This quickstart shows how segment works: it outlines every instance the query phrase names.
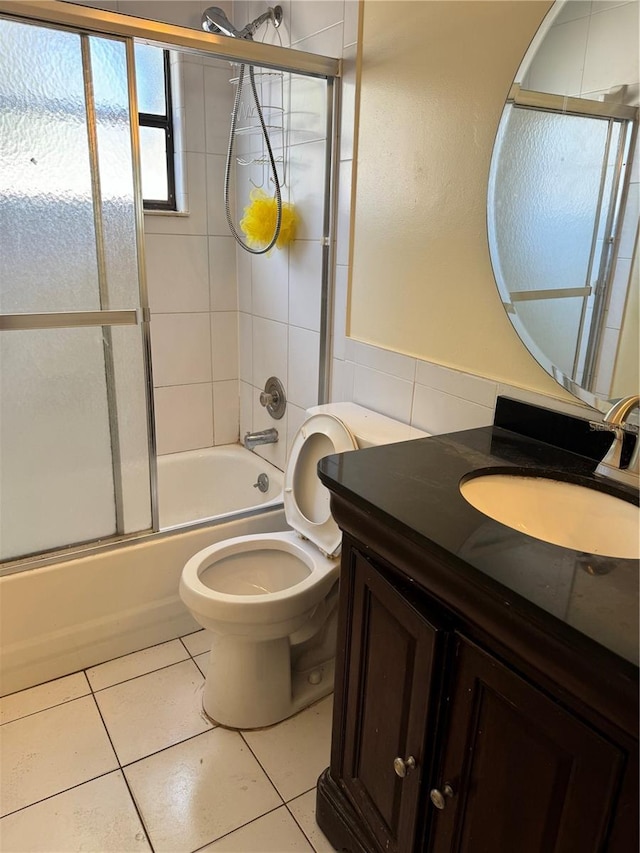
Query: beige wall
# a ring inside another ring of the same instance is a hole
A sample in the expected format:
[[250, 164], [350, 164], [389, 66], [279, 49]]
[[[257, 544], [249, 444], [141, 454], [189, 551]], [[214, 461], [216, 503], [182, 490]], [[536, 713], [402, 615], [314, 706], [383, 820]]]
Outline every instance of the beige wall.
[[360, 106], [355, 199], [352, 278], [350, 284], [349, 335], [355, 339], [465, 371], [556, 396], [565, 394], [532, 359], [510, 326], [500, 300], [491, 269], [486, 232], [486, 203], [488, 174], [495, 133], [509, 87], [537, 27], [552, 4], [548, 2], [404, 2], [400, 0], [364, 0]]

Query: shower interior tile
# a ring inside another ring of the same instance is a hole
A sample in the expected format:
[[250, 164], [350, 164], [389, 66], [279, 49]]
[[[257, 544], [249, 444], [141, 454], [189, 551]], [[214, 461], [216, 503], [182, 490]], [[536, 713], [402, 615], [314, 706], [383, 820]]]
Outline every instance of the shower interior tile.
[[230, 83], [230, 78], [234, 75], [229, 65], [225, 68], [204, 66], [204, 105], [205, 127], [205, 141], [207, 153], [226, 155], [228, 145], [232, 106], [235, 96], [236, 86]]
[[145, 256], [150, 308], [152, 313], [193, 312], [208, 312], [210, 305], [210, 296], [208, 282], [208, 248], [206, 236], [148, 234], [145, 238]]
[[237, 379], [213, 383], [214, 417], [214, 441], [216, 445], [235, 444], [239, 441], [239, 387]]
[[[227, 236], [229, 231], [223, 199], [224, 195], [223, 191], [226, 156], [221, 154], [206, 154], [207, 185], [207, 233], [212, 236]], [[235, 194], [234, 181], [231, 181], [229, 197], [230, 201], [231, 214], [234, 221], [236, 217], [235, 208]]]
[[86, 673], [93, 690], [98, 691], [133, 678], [143, 675], [187, 659], [189, 654], [178, 640], [174, 640], [144, 649], [87, 669]]
[[284, 323], [288, 322], [289, 278], [289, 248], [283, 250], [275, 249], [268, 255], [259, 255], [252, 257], [252, 313], [259, 317]]
[[159, 386], [169, 386], [192, 383], [212, 382], [211, 359], [211, 334], [209, 312], [196, 313], [154, 314], [151, 323], [151, 333], [154, 375], [154, 385]]
[[71, 675], [46, 683], [0, 698], [0, 725], [70, 701], [89, 694], [91, 691], [84, 673], [76, 673]]
[[210, 651], [212, 643], [212, 634], [206, 630], [200, 630], [182, 637], [181, 639], [191, 656], [196, 656]]
[[238, 293], [236, 283], [236, 261], [235, 240], [230, 236], [225, 237], [208, 237], [209, 257], [209, 271], [210, 305], [212, 311], [238, 311]]
[[293, 326], [289, 327], [289, 371], [287, 395], [290, 401], [304, 410], [318, 403], [318, 388], [316, 382], [310, 381], [310, 377], [317, 377], [319, 368], [319, 357], [320, 337], [318, 332], [311, 331]]
[[316, 332], [320, 332], [321, 296], [321, 285], [322, 247], [318, 242], [297, 240], [292, 245], [290, 251], [289, 323]]
[[205, 153], [204, 83], [203, 66], [197, 59], [193, 61], [188, 55], [182, 55], [181, 69], [183, 84], [183, 104], [185, 111], [185, 127], [184, 144], [187, 152]]
[[0, 833], [3, 849], [15, 853], [34, 853], [40, 851], [98, 850], [102, 853], [129, 853], [151, 851], [145, 832], [132, 801], [121, 771], [116, 771], [57, 795], [3, 818], [0, 824]]
[[329, 696], [272, 728], [242, 732], [244, 737], [283, 799], [287, 801], [314, 787], [320, 774], [330, 764], [330, 750], [333, 697]]
[[212, 446], [213, 442], [213, 404], [211, 383], [204, 384], [182, 385], [154, 389], [155, 417], [157, 436], [157, 451], [159, 455]]
[[293, 815], [317, 853], [334, 853], [334, 849], [320, 829], [317, 824], [315, 815], [316, 803], [316, 788], [313, 789], [298, 797], [288, 802], [287, 806]]
[[238, 312], [234, 311], [226, 312], [215, 312], [211, 314], [212, 369], [214, 382], [225, 380], [238, 379]]
[[[331, 26], [342, 22], [344, 17], [344, 0], [325, 0], [321, 3], [292, 3], [290, 28], [292, 41], [297, 41], [313, 35]], [[339, 55], [334, 52], [326, 55]]]
[[116, 769], [118, 764], [93, 697], [86, 696], [3, 725], [0, 731], [0, 762], [2, 769], [0, 776], [0, 808], [4, 815]]
[[281, 805], [281, 799], [240, 735], [232, 731], [216, 728], [127, 767], [125, 774], [150, 836], [155, 853], [173, 853], [178, 850], [194, 851]]
[[198, 853], [246, 853], [250, 851], [260, 851], [260, 853], [314, 853], [313, 849], [308, 843], [304, 835], [284, 805], [266, 815], [233, 832], [221, 839], [203, 848]]
[[[253, 320], [252, 353], [252, 384], [256, 387], [263, 388], [267, 379], [271, 376], [279, 377], [287, 390], [288, 338], [288, 326], [284, 324], [254, 316]], [[256, 414], [254, 408], [254, 420]]]
[[202, 712], [201, 697], [204, 681], [202, 675], [192, 660], [188, 660], [95, 693], [97, 702], [121, 764], [128, 764], [209, 729], [213, 726]]
[[297, 228], [296, 235], [298, 240], [318, 240], [322, 238], [324, 226], [324, 213], [325, 141], [316, 141], [293, 145], [290, 149], [290, 197], [299, 214], [300, 218]]

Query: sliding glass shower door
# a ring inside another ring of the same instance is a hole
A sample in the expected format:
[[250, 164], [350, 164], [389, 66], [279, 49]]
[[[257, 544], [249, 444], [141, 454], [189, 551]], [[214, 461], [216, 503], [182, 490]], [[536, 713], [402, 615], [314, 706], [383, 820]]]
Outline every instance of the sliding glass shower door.
[[153, 445], [149, 395], [148, 318], [140, 290], [139, 224], [128, 68], [132, 63], [132, 45], [125, 40], [95, 36], [0, 18], [0, 562], [152, 527], [151, 492]]

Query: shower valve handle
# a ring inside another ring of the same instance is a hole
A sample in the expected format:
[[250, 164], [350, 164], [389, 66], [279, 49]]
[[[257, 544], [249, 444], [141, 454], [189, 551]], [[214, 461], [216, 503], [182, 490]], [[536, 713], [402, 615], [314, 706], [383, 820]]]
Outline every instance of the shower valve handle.
[[279, 399], [279, 395], [277, 392], [273, 393], [262, 391], [259, 398], [260, 404], [264, 407], [268, 406], [273, 405], [277, 406]]
[[286, 409], [286, 397], [283, 385], [277, 377], [271, 377], [266, 381], [264, 391], [260, 392], [259, 399], [262, 406], [267, 408], [267, 410], [274, 419], [281, 419]]

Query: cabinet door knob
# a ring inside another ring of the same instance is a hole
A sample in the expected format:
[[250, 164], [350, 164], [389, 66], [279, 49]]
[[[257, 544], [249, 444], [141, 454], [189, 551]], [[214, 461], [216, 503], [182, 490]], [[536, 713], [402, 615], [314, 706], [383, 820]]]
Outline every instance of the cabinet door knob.
[[430, 792], [430, 798], [434, 806], [440, 810], [444, 809], [446, 805], [446, 798], [452, 798], [454, 795], [454, 791], [450, 784], [445, 784], [442, 791], [433, 788]]
[[401, 757], [395, 757], [393, 764], [395, 773], [400, 777], [403, 778], [416, 767], [416, 762], [414, 756], [410, 756], [406, 759], [402, 759]]

